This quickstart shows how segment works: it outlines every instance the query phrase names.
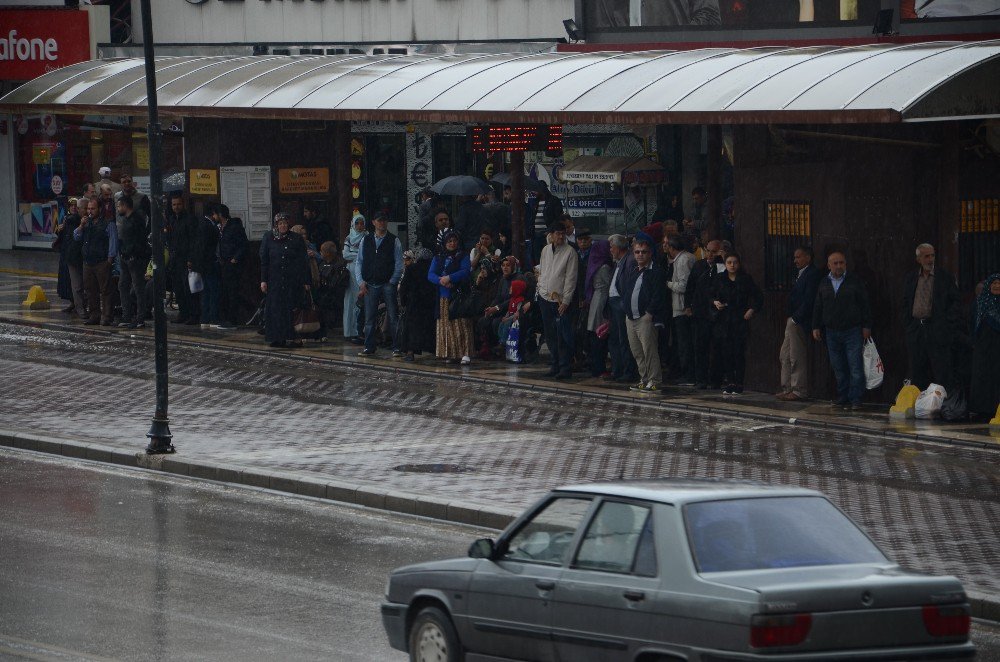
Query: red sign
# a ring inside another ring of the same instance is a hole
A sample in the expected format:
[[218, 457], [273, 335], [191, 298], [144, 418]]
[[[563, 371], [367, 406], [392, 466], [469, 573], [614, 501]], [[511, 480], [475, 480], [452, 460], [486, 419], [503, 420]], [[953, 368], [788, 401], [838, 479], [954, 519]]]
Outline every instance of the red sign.
[[562, 153], [562, 125], [489, 125], [469, 127], [467, 137], [472, 152], [506, 151], [510, 152], [543, 151], [552, 154]]
[[28, 81], [53, 70], [90, 59], [90, 42], [87, 12], [81, 10], [51, 9], [0, 10], [0, 80]]

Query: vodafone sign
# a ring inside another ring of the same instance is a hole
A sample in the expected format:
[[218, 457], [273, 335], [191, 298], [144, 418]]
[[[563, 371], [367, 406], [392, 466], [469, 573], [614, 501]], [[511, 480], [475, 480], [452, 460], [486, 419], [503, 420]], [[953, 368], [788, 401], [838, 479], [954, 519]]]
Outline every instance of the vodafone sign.
[[0, 80], [28, 81], [49, 71], [90, 59], [88, 15], [85, 11], [56, 9], [52, 10], [41, 9], [7, 10], [0, 9]]

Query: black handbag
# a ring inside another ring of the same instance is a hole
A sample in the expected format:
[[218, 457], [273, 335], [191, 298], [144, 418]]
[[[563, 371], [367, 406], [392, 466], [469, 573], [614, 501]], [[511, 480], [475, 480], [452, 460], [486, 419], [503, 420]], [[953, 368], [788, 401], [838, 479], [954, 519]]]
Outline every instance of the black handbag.
[[480, 304], [480, 298], [478, 292], [465, 283], [461, 283], [451, 290], [448, 311], [449, 319], [460, 319], [473, 318], [481, 314], [483, 308]]

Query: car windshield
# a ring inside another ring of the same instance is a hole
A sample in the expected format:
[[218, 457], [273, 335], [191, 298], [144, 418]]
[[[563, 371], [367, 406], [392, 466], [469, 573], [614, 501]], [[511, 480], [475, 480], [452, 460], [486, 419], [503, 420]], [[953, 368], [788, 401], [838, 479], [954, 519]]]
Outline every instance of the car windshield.
[[701, 573], [860, 563], [887, 563], [886, 557], [851, 520], [824, 498], [804, 496], [734, 499], [687, 504], [684, 510], [688, 536], [696, 565]]

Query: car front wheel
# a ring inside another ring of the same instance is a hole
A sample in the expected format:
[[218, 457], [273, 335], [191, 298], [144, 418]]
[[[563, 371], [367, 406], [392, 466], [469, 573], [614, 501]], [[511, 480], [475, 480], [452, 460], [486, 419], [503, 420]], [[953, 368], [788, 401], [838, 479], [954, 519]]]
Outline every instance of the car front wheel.
[[436, 607], [425, 607], [417, 614], [410, 632], [409, 647], [411, 662], [463, 662], [465, 657], [456, 632], [448, 616], [440, 609]]

